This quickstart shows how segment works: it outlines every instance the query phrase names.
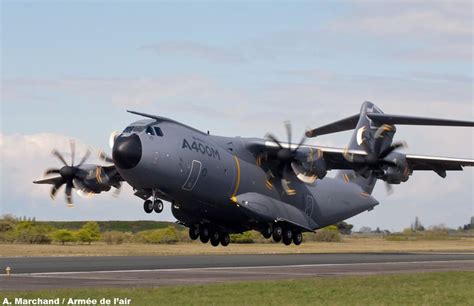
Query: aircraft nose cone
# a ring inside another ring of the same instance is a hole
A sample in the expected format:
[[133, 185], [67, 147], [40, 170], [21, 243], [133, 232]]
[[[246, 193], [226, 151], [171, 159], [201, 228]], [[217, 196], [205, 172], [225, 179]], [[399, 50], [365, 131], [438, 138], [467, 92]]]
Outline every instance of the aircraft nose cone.
[[122, 169], [130, 169], [134, 167], [138, 164], [141, 159], [142, 153], [142, 145], [139, 136], [135, 134], [128, 136], [123, 136], [121, 135], [117, 137], [114, 143], [112, 155], [114, 162], [116, 166]]

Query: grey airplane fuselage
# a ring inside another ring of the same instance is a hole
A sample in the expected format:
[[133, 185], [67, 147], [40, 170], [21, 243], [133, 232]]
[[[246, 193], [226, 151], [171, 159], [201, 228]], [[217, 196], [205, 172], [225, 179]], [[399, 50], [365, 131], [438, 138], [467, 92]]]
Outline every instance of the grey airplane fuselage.
[[[302, 183], [291, 171], [287, 175], [296, 194], [288, 195], [276, 184], [268, 186], [266, 172], [258, 166], [256, 157], [244, 145], [250, 141], [266, 141], [258, 138], [224, 137], [210, 135], [178, 123], [170, 121], [141, 120], [131, 124], [117, 139], [125, 139], [134, 135], [138, 136], [141, 148], [141, 155], [136, 165], [120, 168], [120, 162], [115, 162], [121, 177], [137, 190], [148, 191], [155, 190], [160, 197], [173, 203], [172, 208], [173, 215], [184, 224], [196, 224], [208, 222], [224, 228], [229, 232], [239, 232], [259, 228], [259, 222], [245, 213], [233, 199], [240, 194], [254, 193], [283, 202], [304, 212], [313, 222], [310, 230], [314, 230], [343, 220], [367, 210], [371, 210], [378, 202], [370, 195], [363, 192], [360, 186], [340, 179], [330, 178], [318, 179], [312, 184]], [[149, 134], [146, 127], [159, 127], [160, 133], [153, 129]]]

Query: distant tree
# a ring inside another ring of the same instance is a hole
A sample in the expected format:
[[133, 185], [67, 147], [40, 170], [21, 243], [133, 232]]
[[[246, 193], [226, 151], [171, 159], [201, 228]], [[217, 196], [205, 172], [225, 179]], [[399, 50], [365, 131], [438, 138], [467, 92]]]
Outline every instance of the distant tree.
[[51, 242], [50, 234], [55, 229], [50, 226], [45, 225], [26, 221], [20, 221], [15, 227], [14, 231], [15, 241], [18, 242], [27, 243], [34, 244], [32, 243], [43, 244], [47, 244]]
[[474, 230], [474, 216], [472, 216], [470, 220], [470, 223], [469, 223], [465, 225], [464, 225], [462, 229], [465, 230]]
[[365, 233], [369, 233], [373, 230], [369, 227], [367, 226], [363, 226], [360, 228], [360, 232]]
[[424, 231], [425, 229], [423, 225], [421, 223], [418, 217], [415, 217], [415, 220], [411, 227], [413, 231]]
[[53, 231], [52, 237], [54, 241], [61, 242], [64, 246], [65, 242], [72, 242], [76, 240], [76, 238], [73, 232], [69, 230], [65, 229], [61, 229], [54, 232]]
[[348, 235], [350, 235], [352, 231], [353, 227], [354, 226], [343, 221], [338, 223], [337, 224], [337, 228], [341, 234]]
[[92, 242], [97, 241], [101, 239], [100, 230], [99, 226], [97, 222], [90, 221], [85, 224], [84, 225], [77, 233], [76, 236], [78, 240], [82, 242], [86, 242], [90, 244]]

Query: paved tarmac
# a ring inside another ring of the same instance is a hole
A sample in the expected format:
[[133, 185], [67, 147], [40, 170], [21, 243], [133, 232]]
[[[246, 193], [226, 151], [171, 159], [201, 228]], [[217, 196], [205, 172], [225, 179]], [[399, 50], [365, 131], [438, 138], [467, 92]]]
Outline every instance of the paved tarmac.
[[239, 281], [281, 279], [289, 279], [335, 275], [359, 275], [443, 271], [474, 271], [474, 253], [378, 253], [346, 253], [344, 254], [296, 254], [274, 255], [204, 255], [182, 256], [121, 256], [99, 257], [36, 257], [0, 258], [0, 269], [11, 268], [12, 276], [0, 275], [0, 290], [30, 290], [60, 288], [94, 287], [164, 286]]

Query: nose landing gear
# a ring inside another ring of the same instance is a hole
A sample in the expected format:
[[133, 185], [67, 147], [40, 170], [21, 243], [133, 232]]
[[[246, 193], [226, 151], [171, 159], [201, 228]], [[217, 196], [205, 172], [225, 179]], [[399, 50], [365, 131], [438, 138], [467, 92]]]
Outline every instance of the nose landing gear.
[[152, 195], [153, 201], [148, 199], [144, 203], [144, 211], [147, 213], [152, 213], [154, 210], [156, 213], [160, 213], [163, 211], [164, 205], [162, 201], [157, 197], [155, 192], [153, 189], [153, 197]]

